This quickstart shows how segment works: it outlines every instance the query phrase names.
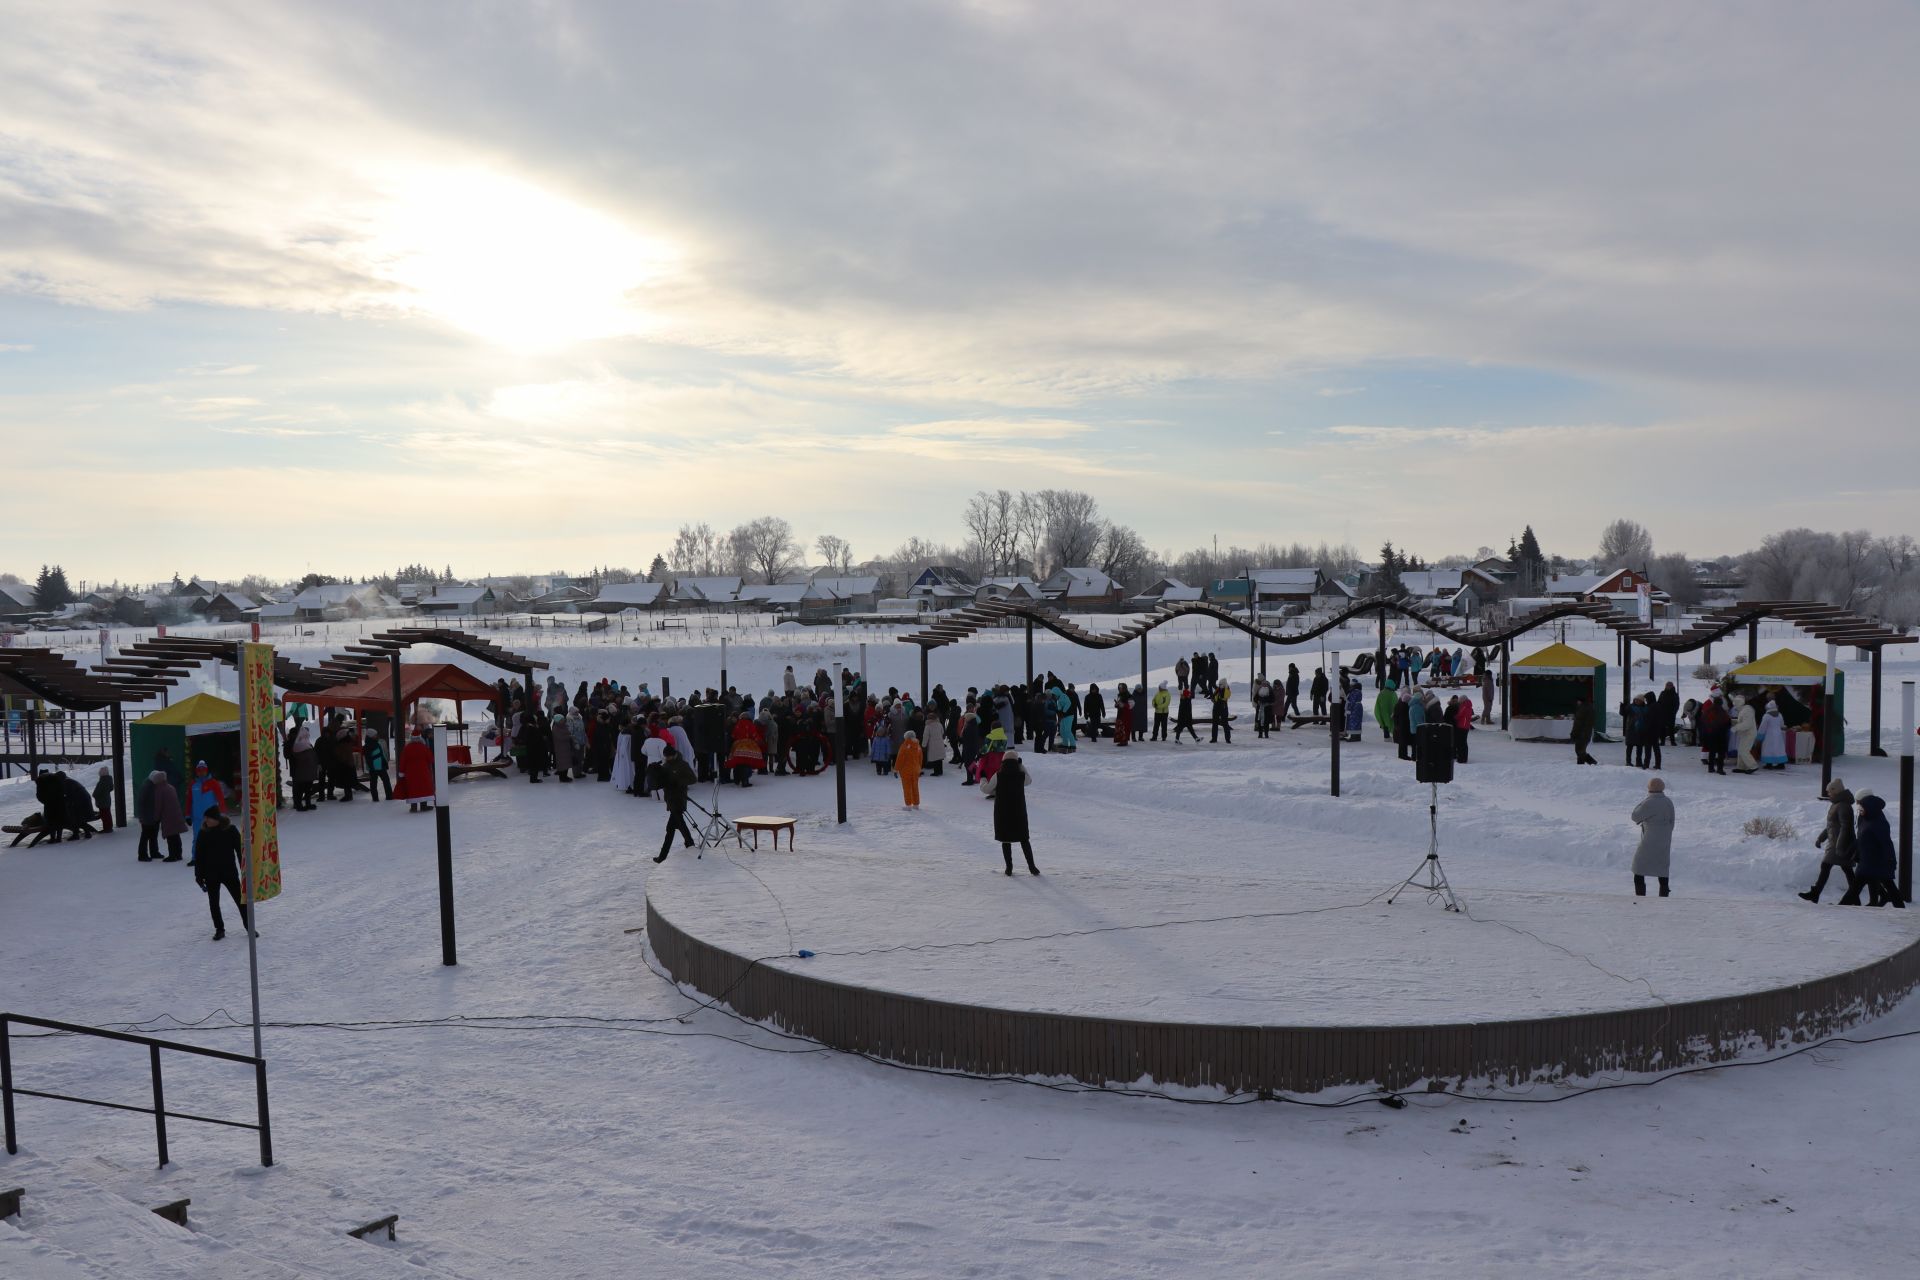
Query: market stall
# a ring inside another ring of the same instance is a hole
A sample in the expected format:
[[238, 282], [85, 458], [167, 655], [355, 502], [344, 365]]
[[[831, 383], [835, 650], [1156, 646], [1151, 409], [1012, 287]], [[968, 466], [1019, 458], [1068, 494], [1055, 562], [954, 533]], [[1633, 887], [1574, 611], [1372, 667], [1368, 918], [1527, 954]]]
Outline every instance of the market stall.
[[1511, 663], [1509, 679], [1510, 732], [1515, 739], [1565, 741], [1571, 738], [1576, 701], [1584, 699], [1593, 710], [1595, 736], [1602, 736], [1606, 723], [1607, 691], [1606, 662], [1559, 642]]
[[[1823, 705], [1828, 668], [1826, 663], [1791, 649], [1782, 649], [1725, 673], [1721, 688], [1731, 697], [1743, 699], [1762, 694], [1775, 700], [1789, 731], [1789, 756], [1796, 760], [1819, 759]], [[1836, 667], [1833, 673], [1833, 702], [1831, 722], [1839, 731], [1834, 734], [1834, 756], [1844, 755], [1845, 687], [1844, 672]], [[1804, 736], [1811, 740], [1804, 748], [1800, 739]]]

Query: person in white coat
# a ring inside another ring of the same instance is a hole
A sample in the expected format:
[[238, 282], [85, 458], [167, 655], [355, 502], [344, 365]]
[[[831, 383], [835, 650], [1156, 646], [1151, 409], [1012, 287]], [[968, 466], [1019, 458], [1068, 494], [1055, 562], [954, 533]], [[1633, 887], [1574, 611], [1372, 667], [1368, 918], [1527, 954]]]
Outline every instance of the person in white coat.
[[614, 733], [616, 739], [610, 781], [615, 788], [623, 792], [631, 792], [635, 790], [636, 771], [632, 753], [632, 734], [627, 723], [623, 721], [616, 726], [609, 724], [600, 731]]
[[923, 734], [924, 767], [935, 777], [943, 776], [943, 766], [948, 756], [948, 746], [945, 727], [938, 707], [930, 705], [926, 711]]
[[1676, 814], [1671, 801], [1664, 793], [1664, 781], [1656, 776], [1648, 781], [1646, 797], [1632, 810], [1631, 819], [1640, 827], [1640, 837], [1632, 865], [1635, 896], [1646, 896], [1646, 877], [1658, 878], [1660, 898], [1669, 896], [1669, 879], [1672, 835]]
[[1760, 719], [1758, 729], [1760, 759], [1764, 768], [1771, 770], [1785, 770], [1788, 762], [1788, 756], [1784, 721], [1774, 700], [1769, 700], [1764, 714]]
[[1755, 747], [1757, 736], [1756, 718], [1751, 703], [1740, 701], [1733, 728], [1735, 751], [1734, 772], [1749, 774], [1758, 770], [1758, 759]]

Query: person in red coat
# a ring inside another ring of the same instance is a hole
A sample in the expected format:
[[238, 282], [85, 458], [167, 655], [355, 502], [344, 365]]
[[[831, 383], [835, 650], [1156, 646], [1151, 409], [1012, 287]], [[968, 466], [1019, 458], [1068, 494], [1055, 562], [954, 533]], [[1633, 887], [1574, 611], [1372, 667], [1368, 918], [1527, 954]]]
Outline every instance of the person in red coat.
[[1468, 762], [1468, 739], [1475, 726], [1474, 709], [1470, 699], [1462, 697], [1457, 700], [1457, 705], [1454, 710], [1453, 722], [1455, 729], [1455, 747], [1456, 761], [1463, 764]]
[[401, 752], [398, 780], [392, 790], [393, 798], [407, 800], [410, 812], [421, 812], [433, 809], [435, 789], [433, 752], [416, 729], [410, 733], [408, 742]]
[[726, 762], [736, 786], [751, 787], [750, 777], [762, 767], [766, 757], [764, 732], [748, 713], [743, 711], [739, 716], [732, 730], [731, 750]]

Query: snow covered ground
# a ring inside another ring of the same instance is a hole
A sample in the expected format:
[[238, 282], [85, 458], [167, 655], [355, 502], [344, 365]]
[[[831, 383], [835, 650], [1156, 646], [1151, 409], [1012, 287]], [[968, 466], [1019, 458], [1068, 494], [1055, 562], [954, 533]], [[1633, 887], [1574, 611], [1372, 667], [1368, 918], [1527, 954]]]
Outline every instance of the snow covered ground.
[[[1920, 1163], [1908, 1134], [1917, 1036], [1588, 1095], [1540, 1088], [1523, 1100], [1416, 1099], [1412, 1106], [1195, 1105], [930, 1076], [821, 1051], [700, 1007], [649, 968], [642, 927], [647, 877], [739, 876], [726, 860], [652, 868], [660, 810], [595, 784], [529, 787], [518, 781], [462, 783], [455, 814], [461, 966], [439, 965], [431, 821], [394, 806], [336, 804], [283, 820], [287, 893], [262, 909], [261, 972], [280, 1168], [252, 1176], [250, 1134], [176, 1123], [163, 1184], [206, 1204], [200, 1231], [140, 1253], [127, 1220], [34, 1198], [17, 1226], [0, 1223], [0, 1273], [28, 1275], [251, 1275], [229, 1241], [307, 1274], [334, 1274], [297, 1229], [332, 1199], [401, 1212], [400, 1242], [361, 1246], [381, 1262], [471, 1276], [1165, 1275], [1913, 1275], [1916, 1252], [1898, 1236]], [[834, 828], [829, 780], [778, 781], [728, 803], [801, 815], [800, 853], [745, 858], [781, 896], [804, 891], [808, 859], [867, 868], [841, 880], [844, 937], [866, 937], [903, 896], [933, 885], [956, 934], [1024, 932], [1003, 904], [1126, 882], [1139, 892], [1098, 910], [1176, 911], [1192, 877], [1268, 903], [1295, 881], [1376, 887], [1408, 871], [1425, 847], [1425, 799], [1377, 738], [1345, 751], [1343, 797], [1325, 796], [1326, 743], [1315, 733], [1257, 743], [1242, 731], [1231, 748], [1149, 745], [1037, 759], [1033, 811], [1043, 879], [999, 877], [985, 804], [952, 779], [925, 782], [926, 811], [903, 814], [895, 781], [850, 771], [850, 828]], [[245, 940], [210, 943], [204, 903], [184, 867], [135, 864], [128, 835], [0, 854], [0, 1007], [246, 1049]], [[1572, 767], [1569, 750], [1483, 735], [1443, 806], [1442, 856], [1470, 905], [1614, 903], [1625, 893], [1638, 770]], [[1666, 773], [1679, 811], [1675, 901], [1630, 904], [1685, 930], [1714, 904], [1756, 928], [1756, 972], [1788, 948], [1882, 946], [1904, 917], [1793, 902], [1815, 863], [1816, 770], [1721, 780], [1670, 752]], [[19, 1104], [23, 1156], [0, 1160], [0, 1184], [83, 1191], [95, 1155], [136, 1170], [150, 1157], [151, 1128], [141, 1117], [28, 1099]], [[62, 1039], [18, 1039], [13, 1062], [22, 1086], [142, 1102], [145, 1054]], [[718, 656], [681, 636], [644, 644], [543, 643], [560, 677], [714, 682]], [[1545, 999], [1605, 989], [1544, 947], [1404, 901], [1392, 910], [1421, 930], [1458, 925]], [[187, 1059], [167, 1065], [170, 1106], [245, 1119], [252, 1097], [245, 1071]], [[764, 632], [729, 648], [733, 683], [759, 689], [828, 660], [817, 638]], [[1020, 674], [1022, 648], [1012, 637], [935, 652], [933, 675], [950, 689]], [[1137, 651], [1096, 654], [1041, 640], [1036, 661], [1078, 681], [1133, 677]], [[1864, 663], [1853, 693], [1848, 783], [1894, 794], [1892, 762], [1864, 759]], [[1250, 975], [1187, 960], [1177, 998], [1233, 1001]], [[1683, 936], [1633, 971], [1665, 994], [1696, 982]], [[916, 651], [876, 639], [867, 655], [874, 684], [918, 685]], [[1799, 841], [1750, 840], [1739, 827], [1761, 813], [1795, 822]], [[1045, 972], [1044, 951], [985, 947], [995, 965]], [[1920, 1030], [1918, 1001], [1855, 1036]], [[0, 786], [0, 821], [32, 804], [19, 785]], [[297, 1213], [248, 1212], [261, 1194], [282, 1193]], [[1915, 673], [1912, 653], [1888, 655], [1889, 684]], [[1223, 635], [1216, 646], [1230, 676], [1246, 651]], [[764, 900], [741, 898], [743, 924], [764, 926]], [[1156, 681], [1184, 647], [1155, 647]], [[809, 934], [810, 950], [850, 949]]]

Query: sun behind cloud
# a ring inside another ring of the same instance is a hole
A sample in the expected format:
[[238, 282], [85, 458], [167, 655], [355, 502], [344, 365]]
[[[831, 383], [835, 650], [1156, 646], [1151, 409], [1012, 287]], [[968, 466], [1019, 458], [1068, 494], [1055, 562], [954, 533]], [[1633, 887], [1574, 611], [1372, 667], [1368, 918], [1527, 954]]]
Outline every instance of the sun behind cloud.
[[372, 272], [402, 290], [402, 305], [516, 351], [549, 350], [581, 342], [646, 332], [655, 323], [637, 295], [666, 277], [682, 259], [681, 249], [665, 239], [640, 233], [620, 220], [513, 176], [481, 169], [451, 169], [406, 177], [391, 188], [391, 201], [378, 212], [368, 248]]

